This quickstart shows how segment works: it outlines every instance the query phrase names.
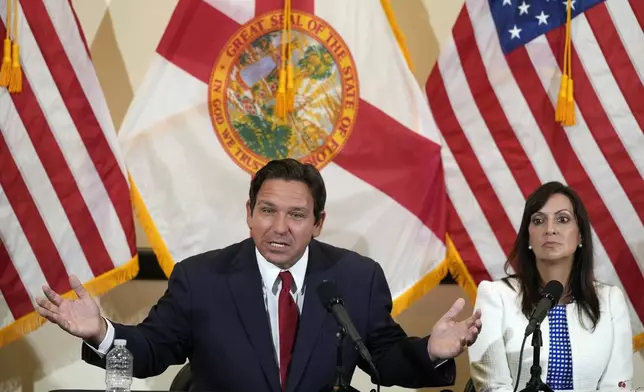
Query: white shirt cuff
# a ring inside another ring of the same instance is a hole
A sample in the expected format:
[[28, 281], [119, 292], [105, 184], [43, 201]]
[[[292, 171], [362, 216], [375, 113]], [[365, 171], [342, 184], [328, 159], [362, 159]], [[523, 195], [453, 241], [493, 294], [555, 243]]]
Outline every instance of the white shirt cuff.
[[97, 349], [96, 349], [86, 342], [85, 343], [89, 348], [93, 350], [96, 354], [100, 356], [101, 358], [105, 356], [112, 345], [113, 344], [115, 331], [113, 326], [109, 320], [105, 319], [107, 326], [107, 332], [105, 337]]

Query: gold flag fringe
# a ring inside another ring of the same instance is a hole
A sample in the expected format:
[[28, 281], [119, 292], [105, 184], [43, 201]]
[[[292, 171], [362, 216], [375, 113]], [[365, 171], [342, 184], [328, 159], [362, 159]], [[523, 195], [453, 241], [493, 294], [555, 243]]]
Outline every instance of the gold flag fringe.
[[394, 34], [400, 49], [401, 50], [410, 70], [413, 72], [414, 68], [410, 52], [406, 44], [406, 39], [404, 35], [398, 25], [395, 16], [395, 14], [391, 5], [390, 0], [381, 0], [381, 4]]
[[139, 191], [130, 174], [128, 172], [128, 179], [130, 184], [132, 201], [137, 217], [146, 236], [147, 240], [156, 256], [160, 266], [167, 278], [169, 278], [175, 265], [175, 262], [172, 257], [165, 242], [159, 232], [151, 216], [148, 211], [144, 201]]

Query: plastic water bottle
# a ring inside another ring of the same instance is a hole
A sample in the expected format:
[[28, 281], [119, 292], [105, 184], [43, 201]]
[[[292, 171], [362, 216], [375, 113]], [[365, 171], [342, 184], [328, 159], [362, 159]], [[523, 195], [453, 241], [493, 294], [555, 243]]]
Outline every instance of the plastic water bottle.
[[133, 356], [130, 351], [126, 349], [126, 340], [122, 339], [116, 339], [114, 342], [114, 346], [108, 353], [106, 359], [106, 392], [129, 392], [131, 387], [133, 370]]

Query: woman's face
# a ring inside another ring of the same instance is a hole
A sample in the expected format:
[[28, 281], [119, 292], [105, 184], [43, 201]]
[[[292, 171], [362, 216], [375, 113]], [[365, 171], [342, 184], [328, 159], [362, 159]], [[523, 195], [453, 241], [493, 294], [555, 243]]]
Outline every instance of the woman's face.
[[531, 216], [529, 227], [529, 242], [537, 260], [544, 261], [563, 261], [572, 259], [574, 253], [581, 243], [581, 239], [578, 224], [575, 218], [573, 207], [569, 198], [562, 194], [554, 194], [548, 200], [542, 208]]

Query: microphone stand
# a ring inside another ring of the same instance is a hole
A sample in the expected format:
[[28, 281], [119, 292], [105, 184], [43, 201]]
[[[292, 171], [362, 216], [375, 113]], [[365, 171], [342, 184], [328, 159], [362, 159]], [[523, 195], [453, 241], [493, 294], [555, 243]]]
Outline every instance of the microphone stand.
[[532, 339], [533, 355], [533, 364], [530, 370], [531, 377], [525, 386], [527, 387], [520, 392], [553, 392], [551, 388], [541, 380], [542, 369], [540, 365], [540, 349], [543, 343], [540, 327], [541, 323], [539, 322], [534, 330]]
[[[321, 392], [360, 392], [351, 386], [350, 385], [345, 378], [343, 366], [343, 349], [346, 333], [343, 327], [338, 324], [338, 331], [336, 334], [336, 370], [335, 381], [333, 385], [325, 387]], [[373, 389], [371, 392], [375, 392]]]

